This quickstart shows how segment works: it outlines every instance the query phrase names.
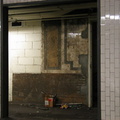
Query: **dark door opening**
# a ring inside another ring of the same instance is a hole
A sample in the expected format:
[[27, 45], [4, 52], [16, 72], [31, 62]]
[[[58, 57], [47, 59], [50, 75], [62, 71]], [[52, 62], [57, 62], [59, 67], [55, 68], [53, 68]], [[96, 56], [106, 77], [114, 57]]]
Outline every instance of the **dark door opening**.
[[93, 102], [92, 100], [93, 106], [93, 107], [97, 107], [97, 99], [98, 101], [97, 94], [97, 23], [98, 22], [94, 21], [91, 23], [92, 27], [91, 30], [92, 28], [92, 36], [91, 34], [92, 40], [92, 94], [93, 100], [92, 98]]

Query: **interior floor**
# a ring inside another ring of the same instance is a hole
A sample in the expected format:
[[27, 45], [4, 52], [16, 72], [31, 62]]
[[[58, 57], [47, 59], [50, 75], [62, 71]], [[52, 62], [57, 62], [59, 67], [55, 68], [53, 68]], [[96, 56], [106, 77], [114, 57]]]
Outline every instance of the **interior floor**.
[[61, 109], [60, 106], [53, 107], [51, 108], [47, 108], [42, 105], [36, 104], [32, 104], [16, 103], [18, 104], [14, 103], [10, 103], [9, 106], [9, 116], [10, 118], [5, 120], [39, 120], [37, 119], [46, 120], [97, 120], [97, 108], [93, 107], [95, 108], [88, 108], [87, 106], [83, 105], [76, 106], [76, 105], [73, 106], [69, 108], [65, 109]]

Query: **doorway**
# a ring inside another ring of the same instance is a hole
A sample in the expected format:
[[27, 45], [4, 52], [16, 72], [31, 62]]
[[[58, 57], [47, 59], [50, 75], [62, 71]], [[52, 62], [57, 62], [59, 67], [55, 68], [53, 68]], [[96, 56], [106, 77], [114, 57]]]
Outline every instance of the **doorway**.
[[21, 93], [21, 95], [22, 95], [22, 94]]

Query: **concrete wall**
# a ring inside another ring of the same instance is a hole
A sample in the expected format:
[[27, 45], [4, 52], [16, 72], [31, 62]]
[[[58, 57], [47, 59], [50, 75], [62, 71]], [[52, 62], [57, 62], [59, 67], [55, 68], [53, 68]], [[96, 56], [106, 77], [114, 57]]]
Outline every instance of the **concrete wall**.
[[102, 120], [120, 120], [120, 1], [118, 0], [101, 0], [101, 40], [101, 108]]

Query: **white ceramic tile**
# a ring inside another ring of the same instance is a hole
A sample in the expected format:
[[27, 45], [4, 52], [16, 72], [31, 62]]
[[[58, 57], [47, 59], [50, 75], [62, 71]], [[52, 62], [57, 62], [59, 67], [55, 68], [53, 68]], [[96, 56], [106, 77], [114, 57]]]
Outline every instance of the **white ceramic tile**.
[[101, 113], [102, 120], [106, 120], [106, 111], [104, 110], [102, 110]]
[[110, 59], [106, 59], [106, 68], [109, 68], [110, 66]]
[[101, 91], [105, 91], [105, 82], [101, 82]]
[[110, 117], [110, 113], [111, 115], [110, 110], [110, 106], [106, 106], [106, 120], [111, 120], [109, 119]]
[[101, 64], [101, 72], [104, 72], [105, 74], [105, 64]]
[[114, 5], [114, 0], [110, 0], [110, 5]]
[[119, 120], [118, 118], [119, 118], [120, 118], [120, 117], [117, 116], [119, 116], [120, 114], [120, 107], [115, 107], [115, 114], [117, 117], [117, 119], [118, 120]]
[[[115, 120], [120, 120], [120, 117], [117, 117], [120, 115], [116, 115]], [[114, 112], [117, 113], [117, 111]]]
[[115, 110], [111, 111], [111, 120], [115, 120], [115, 111], [113, 111]]
[[101, 53], [105, 54], [105, 45], [101, 45]]
[[120, 60], [119, 59], [115, 59], [115, 68], [118, 68], [119, 70], [120, 66], [119, 62]]
[[35, 66], [31, 65], [33, 66], [26, 66], [25, 70], [27, 74], [28, 73], [40, 73], [41, 68], [39, 67], [41, 66], [33, 65]]
[[114, 111], [115, 109], [115, 102], [111, 101], [110, 106], [111, 111]]
[[110, 88], [108, 87], [107, 86], [105, 90], [106, 92], [106, 96], [109, 97], [110, 97]]
[[108, 76], [109, 79], [110, 75], [110, 71], [107, 67], [106, 70], [104, 67], [105, 71], [105, 75], [107, 79]]
[[110, 63], [110, 72], [114, 72], [115, 68], [115, 67], [114, 63]]
[[105, 48], [107, 49], [111, 48], [110, 47], [109, 41], [110, 41], [108, 37], [105, 41]]
[[113, 5], [110, 6], [110, 12], [109, 10], [110, 15], [114, 15], [115, 13], [115, 6]]
[[114, 63], [115, 59], [114, 55], [115, 56], [114, 54], [110, 54], [110, 63]]
[[115, 95], [114, 91], [112, 92], [110, 92], [110, 100], [114, 102], [115, 100]]
[[[110, 86], [110, 78], [106, 78], [105, 83], [106, 81], [106, 88]], [[108, 88], [106, 91], [107, 93]], [[110, 92], [110, 89], [109, 90]]]
[[119, 79], [120, 81], [119, 77], [117, 78], [115, 78], [115, 87], [119, 87], [118, 88], [120, 87], [119, 81], [120, 83]]
[[110, 50], [106, 49], [105, 52], [106, 58], [110, 58]]
[[116, 108], [120, 107], [120, 100], [119, 96], [117, 97], [115, 97], [115, 104]]
[[33, 64], [33, 58], [18, 58], [18, 64], [25, 65], [29, 65]]
[[[112, 93], [115, 91], [115, 86], [114, 82], [110, 82], [110, 91], [112, 91]], [[113, 94], [110, 94], [110, 95], [112, 99], [114, 99], [113, 96], [111, 96]]]
[[115, 58], [119, 58], [119, 51], [120, 51], [117, 47], [117, 49], [115, 49]]
[[116, 78], [120, 78], [120, 69], [115, 68], [115, 76]]
[[104, 106], [106, 106], [105, 103], [106, 105], [105, 101], [100, 102], [103, 103], [101, 105], [101, 109], [104, 110], [105, 110], [106, 107]]
[[101, 63], [105, 64], [105, 54], [101, 54]]
[[[120, 93], [119, 88], [116, 87], [115, 90], [115, 96], [118, 97], [120, 96]], [[118, 84], [119, 84], [119, 83], [118, 82]]]
[[109, 1], [106, 0], [105, 5], [106, 3], [105, 10], [108, 11], [109, 11], [110, 8]]
[[101, 92], [101, 101], [105, 101], [106, 99], [106, 97], [105, 92]]
[[110, 53], [113, 53], [114, 55], [115, 49], [115, 44], [114, 43], [110, 43]]

